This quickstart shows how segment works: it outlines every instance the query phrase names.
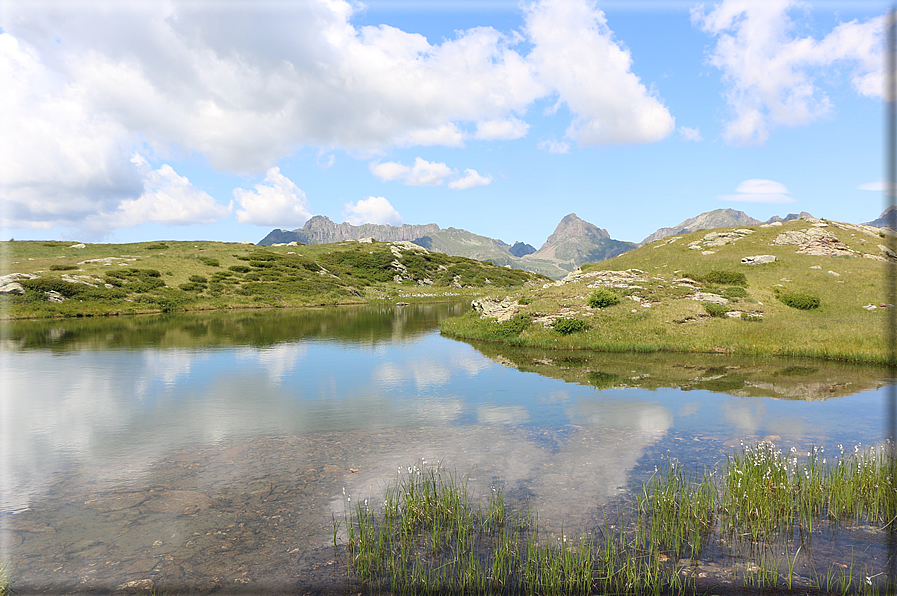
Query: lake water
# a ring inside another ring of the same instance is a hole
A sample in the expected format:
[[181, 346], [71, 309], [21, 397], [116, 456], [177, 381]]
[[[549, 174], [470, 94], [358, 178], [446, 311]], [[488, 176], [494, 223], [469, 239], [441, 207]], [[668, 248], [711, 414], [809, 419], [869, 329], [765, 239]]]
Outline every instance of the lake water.
[[437, 321], [468, 309], [467, 303], [394, 307], [245, 312], [11, 323], [4, 325], [0, 353], [0, 561], [12, 562], [13, 586], [19, 594], [81, 592], [145, 588], [179, 591], [316, 592], [345, 590], [345, 570], [333, 556], [333, 525], [354, 498], [376, 502], [397, 471], [424, 459], [465, 475], [475, 496], [501, 485], [506, 501], [530, 503], [548, 530], [590, 529], [603, 522], [606, 507], [625, 497], [667, 456], [699, 471], [711, 468], [745, 443], [769, 440], [784, 449], [868, 445], [882, 440], [887, 369], [829, 362], [688, 355], [654, 355], [533, 352], [495, 344], [472, 344], [440, 337]]

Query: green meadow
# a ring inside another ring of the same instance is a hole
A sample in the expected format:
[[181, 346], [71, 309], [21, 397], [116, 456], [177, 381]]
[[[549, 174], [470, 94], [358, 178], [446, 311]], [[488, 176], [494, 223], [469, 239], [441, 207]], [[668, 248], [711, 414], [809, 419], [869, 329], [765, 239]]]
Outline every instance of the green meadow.
[[29, 274], [9, 281], [20, 284], [24, 293], [0, 296], [0, 305], [4, 318], [46, 318], [271, 307], [298, 307], [363, 303], [380, 300], [409, 302], [457, 299], [478, 294], [483, 287], [519, 286], [532, 281], [548, 281], [541, 276], [460, 257], [428, 252], [409, 244], [347, 242], [324, 245], [264, 247], [236, 243], [171, 241], [127, 244], [77, 244], [68, 242], [11, 241], [0, 243], [0, 275]]
[[[441, 329], [446, 335], [540, 348], [646, 352], [674, 351], [748, 355], [808, 356], [859, 362], [885, 363], [891, 358], [886, 339], [888, 321], [897, 300], [886, 296], [887, 269], [897, 266], [884, 249], [893, 240], [877, 229], [830, 222], [809, 223], [798, 219], [780, 226], [718, 229], [711, 233], [730, 233], [738, 238], [721, 246], [708, 245], [706, 230], [661, 240], [600, 263], [586, 265], [563, 280], [512, 293], [492, 292], [494, 300], [505, 300], [504, 321], [474, 313], [443, 322]], [[809, 250], [828, 250], [832, 255], [802, 254], [803, 245], [774, 243], [786, 233], [804, 233], [811, 228], [830, 235], [810, 244]], [[743, 264], [742, 258], [770, 254], [776, 261], [763, 264]]]

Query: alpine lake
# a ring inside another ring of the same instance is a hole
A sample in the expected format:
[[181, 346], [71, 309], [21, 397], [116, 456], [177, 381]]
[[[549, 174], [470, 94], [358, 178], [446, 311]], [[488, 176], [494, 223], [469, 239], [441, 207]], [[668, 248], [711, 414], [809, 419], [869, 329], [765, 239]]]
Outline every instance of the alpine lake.
[[[731, 456], [760, 443], [805, 460], [811, 453], [830, 460], [882, 446], [890, 381], [885, 367], [826, 361], [689, 354], [623, 354], [538, 351], [442, 338], [437, 323], [471, 308], [468, 302], [6, 322], [0, 347], [0, 561], [6, 565], [14, 594], [132, 593], [355, 594], [373, 590], [352, 574], [346, 547], [347, 518], [359, 503], [376, 513], [390, 485], [416, 471], [442, 469], [463, 485], [475, 504], [499, 489], [509, 508], [537, 511], [541, 539], [547, 542], [602, 535], [633, 509], [642, 486], [668, 464], [716, 479]], [[881, 521], [848, 519], [784, 533], [761, 549], [725, 532], [715, 531], [697, 558], [672, 561], [690, 593], [753, 593], [798, 590], [855, 593], [879, 590], [887, 573], [888, 531]], [[766, 565], [766, 586], [758, 578]]]

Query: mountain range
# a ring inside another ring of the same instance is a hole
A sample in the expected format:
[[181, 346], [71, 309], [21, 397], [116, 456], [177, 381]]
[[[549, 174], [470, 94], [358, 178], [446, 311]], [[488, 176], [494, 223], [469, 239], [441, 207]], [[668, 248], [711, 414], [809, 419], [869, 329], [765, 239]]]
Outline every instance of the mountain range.
[[[462, 229], [450, 228], [442, 229], [436, 224], [394, 226], [377, 224], [354, 225], [347, 223], [336, 224], [325, 216], [314, 216], [301, 228], [292, 230], [274, 229], [257, 244], [268, 246], [293, 242], [305, 244], [322, 244], [367, 238], [383, 242], [410, 241], [430, 250], [454, 256], [460, 256], [539, 273], [558, 280], [583, 264], [607, 259], [637, 247], [670, 236], [706, 229], [788, 221], [814, 217], [808, 213], [790, 214], [783, 218], [776, 216], [764, 222], [755, 219], [740, 211], [732, 209], [716, 209], [686, 220], [673, 227], [659, 229], [637, 244], [611, 238], [607, 231], [581, 219], [572, 213], [564, 217], [553, 232], [539, 249], [519, 241], [510, 246], [501, 240], [478, 235]], [[887, 223], [886, 211], [880, 218], [865, 225], [884, 227]]]

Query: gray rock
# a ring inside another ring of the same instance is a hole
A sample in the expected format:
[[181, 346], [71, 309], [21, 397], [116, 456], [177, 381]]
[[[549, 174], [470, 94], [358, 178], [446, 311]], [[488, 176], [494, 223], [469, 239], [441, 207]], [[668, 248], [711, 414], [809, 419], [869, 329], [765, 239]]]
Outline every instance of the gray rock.
[[20, 295], [25, 294], [25, 290], [23, 286], [16, 282], [10, 282], [0, 286], [0, 295]]
[[56, 291], [51, 290], [44, 292], [45, 295], [50, 302], [57, 303], [63, 303], [67, 298], [61, 294]]
[[748, 256], [741, 259], [741, 264], [752, 265], [766, 264], [776, 262], [777, 258], [773, 255], [757, 255], [753, 256]]
[[729, 304], [729, 300], [717, 294], [711, 293], [700, 292], [696, 292], [690, 299], [703, 302], [708, 302], [721, 305]]
[[4, 285], [15, 281], [19, 279], [36, 279], [40, 277], [40, 276], [34, 274], [20, 273], [11, 273], [6, 275], [0, 276], [0, 285]]

